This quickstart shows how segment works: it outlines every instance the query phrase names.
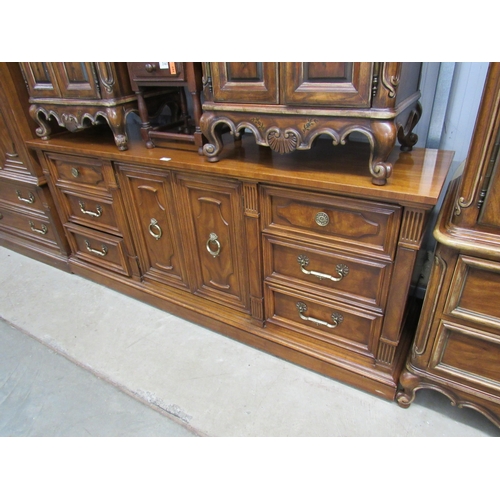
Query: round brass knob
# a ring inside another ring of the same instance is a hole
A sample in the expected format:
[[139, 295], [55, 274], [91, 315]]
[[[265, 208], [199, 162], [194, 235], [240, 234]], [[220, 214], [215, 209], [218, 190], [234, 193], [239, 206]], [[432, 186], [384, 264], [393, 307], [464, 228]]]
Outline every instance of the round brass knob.
[[149, 63], [148, 62], [145, 66], [146, 71], [150, 73], [151, 73], [156, 70], [156, 65]]

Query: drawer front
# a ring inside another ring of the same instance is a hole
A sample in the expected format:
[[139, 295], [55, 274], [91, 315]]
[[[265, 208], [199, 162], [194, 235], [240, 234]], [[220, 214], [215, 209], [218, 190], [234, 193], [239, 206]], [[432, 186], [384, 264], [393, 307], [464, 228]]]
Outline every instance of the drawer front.
[[278, 280], [296, 288], [300, 287], [321, 295], [328, 295], [338, 300], [359, 306], [371, 308], [378, 312], [382, 312], [387, 294], [388, 279], [392, 265], [388, 262], [359, 258], [348, 254], [320, 249], [316, 247], [303, 245], [288, 240], [266, 235], [264, 239], [264, 272], [267, 279]]
[[461, 382], [467, 385], [485, 388], [490, 392], [494, 389], [500, 396], [500, 336], [495, 334], [446, 321], [441, 321], [431, 356], [429, 369], [436, 373], [447, 378]]
[[183, 63], [177, 62], [135, 62], [131, 63], [128, 63], [129, 74], [132, 80], [137, 80], [152, 81], [157, 80], [162, 81], [185, 82], [185, 76]]
[[500, 309], [498, 305], [500, 301], [500, 263], [466, 256], [460, 256], [456, 266], [445, 309], [445, 313], [455, 317], [474, 322], [486, 327], [492, 327], [500, 329]]
[[117, 237], [89, 229], [69, 224], [65, 224], [70, 245], [72, 249], [73, 259], [75, 256], [78, 260], [127, 276], [131, 276], [130, 267], [127, 258], [122, 238]]
[[263, 213], [264, 231], [311, 240], [321, 243], [345, 247], [364, 254], [371, 254], [392, 259], [395, 252], [401, 217], [401, 208], [396, 206], [316, 193], [269, 187], [263, 187], [264, 208]]
[[108, 184], [105, 177], [103, 162], [99, 159], [87, 158], [49, 153], [45, 153], [48, 160], [49, 160], [51, 172], [58, 186], [62, 186], [86, 188], [103, 192], [108, 192]]
[[2, 180], [0, 183], [0, 202], [11, 204], [13, 208], [20, 207], [39, 212], [44, 213], [45, 211], [39, 192], [40, 188], [36, 186], [24, 185], [16, 183], [7, 182]]
[[72, 222], [100, 230], [120, 235], [116, 219], [112, 200], [106, 199], [97, 199], [73, 193], [63, 192], [66, 210], [68, 215], [68, 221]]
[[49, 242], [56, 245], [56, 236], [51, 224], [46, 217], [40, 217], [39, 215], [19, 212], [11, 210], [0, 205], [0, 228], [9, 232], [20, 236], [27, 237], [32, 240], [42, 242]]
[[383, 316], [378, 314], [350, 307], [344, 304], [315, 297], [302, 295], [281, 286], [267, 283], [265, 291], [266, 297], [266, 312], [267, 322], [281, 326], [291, 334], [283, 333], [299, 345], [309, 346], [327, 352], [333, 352], [339, 348], [373, 357], [374, 350], [380, 334]]

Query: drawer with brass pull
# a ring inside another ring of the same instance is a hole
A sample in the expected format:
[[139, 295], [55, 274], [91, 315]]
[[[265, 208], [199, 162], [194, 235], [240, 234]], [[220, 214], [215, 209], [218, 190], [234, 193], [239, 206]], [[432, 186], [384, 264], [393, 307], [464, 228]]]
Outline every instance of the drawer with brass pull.
[[65, 205], [65, 210], [68, 214], [67, 219], [68, 221], [115, 234], [120, 235], [113, 203], [109, 198], [93, 198], [79, 194], [68, 192], [61, 190], [64, 196], [63, 201]]
[[112, 177], [108, 180], [107, 175], [112, 175], [111, 166], [105, 161], [95, 158], [84, 158], [76, 156], [58, 154], [54, 153], [45, 153], [48, 160], [49, 168], [57, 186], [62, 187], [78, 187], [94, 191], [108, 192], [109, 188], [109, 181], [113, 182]]
[[111, 235], [69, 223], [65, 225], [67, 231], [69, 243], [72, 248], [72, 258], [76, 258], [81, 261], [87, 262], [92, 264], [123, 275], [130, 276], [131, 272], [124, 244], [122, 238]]
[[48, 242], [56, 244], [56, 236], [53, 231], [51, 223], [47, 217], [29, 213], [28, 211], [24, 212], [11, 210], [0, 205], [0, 228], [5, 231], [34, 240]]
[[401, 214], [401, 208], [393, 205], [296, 190], [269, 186], [262, 186], [263, 209], [262, 214], [264, 231], [298, 238], [338, 247], [346, 247], [359, 253], [373, 255], [388, 259], [394, 258]]
[[155, 82], [157, 85], [162, 83], [161, 80], [167, 79], [168, 81], [179, 82], [185, 82], [185, 76], [183, 63], [175, 62], [132, 62], [128, 64], [129, 75], [131, 79], [140, 83], [151, 82]]
[[311, 348], [331, 353], [342, 349], [371, 356], [374, 351], [376, 342], [380, 333], [383, 316], [377, 313], [355, 308], [332, 300], [315, 296], [310, 296], [296, 292], [278, 284], [266, 283], [265, 290], [267, 324], [283, 327], [276, 330], [276, 335], [283, 331], [284, 340], [312, 346]]
[[3, 180], [0, 184], [0, 200], [4, 203], [6, 203], [15, 207], [21, 207], [42, 213], [44, 213], [44, 208], [41, 197], [39, 195], [40, 188], [34, 185], [33, 186], [19, 183], [10, 182]]
[[392, 265], [385, 261], [380, 261], [326, 249], [312, 245], [304, 245], [294, 241], [270, 235], [264, 235], [264, 274], [267, 281], [278, 281], [289, 286], [302, 289], [317, 294], [330, 296], [335, 299], [355, 305], [369, 308], [382, 313], [385, 304]]

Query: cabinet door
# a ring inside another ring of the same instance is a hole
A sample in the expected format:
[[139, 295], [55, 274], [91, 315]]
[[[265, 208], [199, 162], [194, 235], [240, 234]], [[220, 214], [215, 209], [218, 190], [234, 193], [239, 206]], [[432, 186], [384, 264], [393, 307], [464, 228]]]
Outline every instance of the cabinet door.
[[281, 84], [283, 88], [283, 104], [300, 105], [298, 104], [340, 107], [369, 107], [371, 102], [372, 76], [372, 63], [346, 62], [289, 62], [281, 64]]
[[278, 104], [279, 95], [278, 90], [278, 63], [272, 62], [221, 62], [217, 63], [210, 63], [212, 77], [214, 100], [217, 102], [222, 102], [256, 104]]
[[143, 280], [163, 283], [187, 289], [188, 288], [181, 242], [182, 238], [176, 221], [178, 217], [174, 214], [170, 172], [154, 173], [146, 172], [143, 168], [124, 165], [119, 165], [119, 173], [123, 192], [133, 235], [136, 243]]
[[29, 91], [31, 97], [60, 97], [61, 95], [54, 71], [50, 63], [42, 62], [21, 62], [20, 64], [24, 74]]
[[218, 179], [210, 179], [180, 175], [177, 177], [179, 192], [179, 203], [184, 213], [183, 227], [186, 231], [186, 240], [191, 252], [193, 264], [195, 287], [193, 293], [237, 309], [248, 311], [248, 275], [246, 263], [246, 250], [244, 240], [243, 211], [241, 186], [240, 182]]
[[65, 98], [85, 98], [96, 99], [100, 98], [100, 93], [96, 82], [96, 78], [94, 72], [93, 63], [85, 62], [60, 62], [56, 63], [51, 63], [59, 85], [61, 96]]

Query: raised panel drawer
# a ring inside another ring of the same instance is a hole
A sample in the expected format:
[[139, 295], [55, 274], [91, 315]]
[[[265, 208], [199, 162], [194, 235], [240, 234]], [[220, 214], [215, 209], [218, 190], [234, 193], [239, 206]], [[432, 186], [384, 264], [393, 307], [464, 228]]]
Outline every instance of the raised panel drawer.
[[42, 200], [39, 195], [40, 188], [36, 186], [26, 185], [10, 182], [2, 180], [0, 183], [0, 202], [11, 204], [13, 208], [20, 207], [34, 211], [44, 213], [45, 209], [43, 205]]
[[264, 203], [263, 216], [264, 231], [293, 237], [339, 247], [348, 247], [352, 250], [364, 254], [371, 254], [390, 259], [394, 258], [402, 210], [397, 206], [317, 193], [265, 186], [262, 189]]
[[266, 301], [266, 312], [267, 322], [284, 327], [283, 336], [298, 347], [307, 347], [327, 353], [338, 352], [340, 348], [372, 357], [381, 329], [383, 316], [377, 313], [355, 308], [324, 298], [307, 296], [276, 284], [266, 283], [265, 287]]
[[27, 237], [32, 240], [47, 243], [56, 244], [56, 235], [49, 220], [45, 217], [27, 212], [11, 210], [0, 205], [0, 229], [21, 236]]
[[68, 221], [84, 225], [96, 229], [120, 235], [113, 206], [112, 200], [106, 199], [92, 198], [79, 194], [63, 192], [66, 208], [68, 215]]
[[277, 280], [295, 288], [301, 288], [320, 295], [327, 295], [337, 300], [372, 309], [379, 312], [383, 311], [387, 294], [388, 280], [392, 264], [384, 261], [378, 261], [354, 256], [347, 253], [343, 253], [300, 244], [293, 241], [265, 234], [264, 243], [264, 272], [267, 280]]
[[185, 77], [184, 68], [182, 63], [176, 62], [161, 63], [159, 62], [134, 62], [130, 63], [127, 63], [130, 76], [133, 81], [152, 81], [157, 80], [162, 81], [185, 82]]
[[123, 275], [130, 276], [131, 272], [122, 238], [89, 229], [71, 224], [65, 224], [73, 256], [80, 260], [91, 264]]
[[471, 321], [486, 327], [500, 328], [500, 309], [498, 305], [500, 301], [500, 263], [467, 256], [460, 256], [458, 260], [450, 287], [450, 291], [445, 308], [445, 313], [461, 319]]
[[500, 336], [498, 335], [446, 321], [441, 321], [432, 353], [429, 368], [442, 376], [460, 381], [468, 386], [473, 386], [485, 388], [489, 391], [494, 390], [500, 395]]
[[62, 187], [66, 186], [70, 188], [86, 188], [103, 192], [108, 192], [108, 183], [105, 177], [103, 161], [96, 158], [89, 158], [51, 153], [46, 153], [46, 157], [50, 161], [52, 174], [58, 186]]

